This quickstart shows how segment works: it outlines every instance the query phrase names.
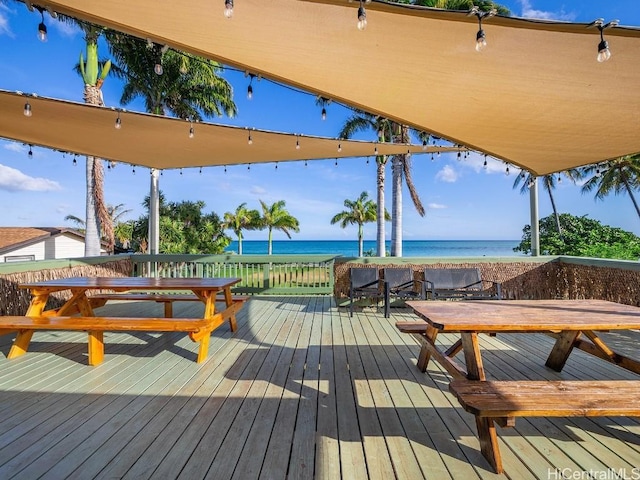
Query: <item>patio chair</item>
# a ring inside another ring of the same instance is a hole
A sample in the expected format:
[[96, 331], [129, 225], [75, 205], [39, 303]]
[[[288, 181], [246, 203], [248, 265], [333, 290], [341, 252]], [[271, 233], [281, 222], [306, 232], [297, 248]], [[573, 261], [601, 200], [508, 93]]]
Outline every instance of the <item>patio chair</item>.
[[349, 289], [350, 303], [350, 316], [353, 316], [353, 305], [355, 300], [359, 298], [380, 298], [379, 281], [379, 274], [377, 268], [366, 268], [352, 267], [350, 270], [350, 285]]
[[410, 268], [383, 268], [384, 294], [384, 314], [386, 318], [390, 317], [390, 313], [391, 297], [402, 299], [425, 299], [425, 293], [424, 282], [414, 280], [414, 271]]
[[444, 299], [474, 300], [485, 299], [502, 299], [501, 283], [491, 281], [494, 288], [486, 291], [483, 287], [483, 282], [479, 268], [438, 268], [434, 269], [428, 268], [424, 270], [426, 298], [431, 300]]

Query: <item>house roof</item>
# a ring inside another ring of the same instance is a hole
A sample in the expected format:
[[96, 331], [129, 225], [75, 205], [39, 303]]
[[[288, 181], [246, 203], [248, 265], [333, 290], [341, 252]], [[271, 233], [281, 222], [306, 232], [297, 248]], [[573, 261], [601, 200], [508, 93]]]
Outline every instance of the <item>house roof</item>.
[[0, 254], [13, 250], [31, 245], [47, 239], [47, 238], [64, 234], [75, 236], [84, 240], [84, 235], [76, 230], [68, 228], [44, 227], [0, 227]]
[[[481, 54], [474, 50], [478, 21], [472, 14], [377, 2], [366, 3], [368, 26], [363, 32], [356, 28], [358, 2], [347, 0], [245, 0], [236, 2], [233, 19], [224, 18], [222, 1], [158, 2], [154, 0], [50, 0], [41, 2], [59, 12], [141, 37], [301, 88], [330, 99], [336, 100], [398, 121], [515, 164], [539, 175], [640, 152], [640, 136], [636, 134], [640, 118], [640, 96], [636, 85], [640, 76], [640, 29], [625, 27], [606, 28], [603, 33], [613, 54], [609, 62], [597, 63], [596, 54], [601, 32], [588, 24], [538, 21], [501, 17], [486, 18], [482, 24], [489, 45]], [[180, 155], [187, 140], [160, 139], [146, 143], [141, 159], [162, 169], [169, 149], [186, 166], [190, 155]], [[95, 124], [89, 141], [98, 143], [108, 159], [119, 153], [111, 139], [115, 114], [106, 125]], [[224, 158], [212, 158], [210, 162], [221, 164], [246, 150], [246, 137], [226, 150]], [[46, 134], [46, 129], [33, 130], [33, 143]], [[130, 140], [118, 148], [137, 148]], [[211, 146], [221, 140], [210, 138]], [[4, 124], [0, 136], [6, 136]]]

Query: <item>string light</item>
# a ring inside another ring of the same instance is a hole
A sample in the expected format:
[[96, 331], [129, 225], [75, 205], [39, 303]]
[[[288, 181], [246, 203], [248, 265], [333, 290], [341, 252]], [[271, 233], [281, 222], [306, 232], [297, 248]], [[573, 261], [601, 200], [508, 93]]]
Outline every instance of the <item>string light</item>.
[[338, 152], [341, 152], [342, 150], [341, 143], [339, 143], [338, 146]]
[[181, 167], [180, 172], [181, 177], [183, 174], [183, 170]]
[[425, 140], [424, 139], [422, 145], [422, 149], [424, 152], [427, 148], [427, 141]]
[[193, 125], [191, 122], [189, 132], [189, 137], [190, 139], [194, 138], [194, 134], [195, 134]]
[[234, 4], [233, 0], [225, 0], [225, 4], [224, 15], [226, 18], [231, 19], [233, 15]]
[[75, 154], [74, 155], [72, 162], [73, 166], [76, 166], [77, 164], [77, 162]]
[[224, 165], [224, 171], [226, 174], [227, 170], [227, 165]]
[[44, 22], [44, 10], [42, 7], [38, 6], [33, 6], [40, 12], [41, 16], [41, 21], [38, 26], [38, 32], [37, 36], [40, 41], [42, 42], [46, 42], [47, 40], [47, 28]]
[[133, 166], [132, 169], [132, 174], [135, 175], [136, 171], [135, 170], [135, 166]]
[[117, 117], [115, 121], [115, 129], [121, 129], [121, 123], [120, 112], [118, 111]]
[[358, 20], [357, 24], [357, 28], [361, 31], [365, 29], [367, 25], [366, 11], [363, 5], [363, 0], [360, 0], [360, 5], [358, 9], [358, 13], [357, 16]]
[[600, 35], [600, 41], [598, 47], [597, 61], [601, 63], [609, 60], [611, 56], [611, 53], [609, 49], [608, 42], [604, 39], [603, 34], [603, 30], [610, 27], [614, 27], [618, 25], [619, 21], [617, 20], [613, 20], [605, 24], [604, 25], [604, 20], [601, 18], [594, 21], [590, 26], [595, 26], [598, 28]]
[[510, 172], [508, 164], [506, 167], [506, 171], [505, 173], [508, 177], [510, 174]]
[[250, 170], [250, 164], [247, 164], [247, 170]]
[[32, 159], [33, 157], [32, 145], [29, 145], [29, 149], [28, 154], [29, 159]]
[[488, 164], [487, 160], [487, 156], [485, 153], [484, 158], [483, 168], [486, 169], [487, 169]]
[[431, 153], [431, 160], [433, 163], [434, 159], [434, 155], [435, 154]]
[[199, 174], [202, 174], [202, 167], [200, 167], [199, 170]]
[[299, 136], [296, 139], [296, 150], [299, 150], [300, 149]]
[[306, 168], [307, 166], [307, 160], [305, 160], [304, 165]]
[[323, 121], [326, 120], [327, 115], [326, 108], [323, 107], [321, 113], [321, 118]]
[[496, 8], [488, 11], [481, 11], [478, 6], [473, 6], [473, 8], [469, 11], [468, 15], [476, 15], [478, 19], [479, 27], [476, 37], [476, 42], [475, 47], [476, 51], [480, 52], [485, 49], [487, 45], [485, 32], [482, 28], [482, 20], [486, 17], [494, 16], [497, 12]]
[[335, 161], [335, 165], [337, 168], [338, 164], [338, 161], [336, 157]]
[[248, 136], [248, 144], [251, 145], [252, 145], [253, 142], [251, 133], [249, 133]]
[[253, 78], [256, 76], [253, 74], [249, 74], [250, 80], [249, 84], [247, 88], [247, 98], [248, 100], [252, 100], [253, 96], [253, 91], [252, 84]]
[[376, 145], [374, 148], [374, 154], [377, 155], [378, 155], [378, 150]]
[[30, 104], [28, 100], [27, 100], [24, 107], [24, 111], [23, 112], [26, 117], [31, 117], [32, 115], [32, 109]]
[[275, 168], [277, 171], [278, 167], [278, 162], [275, 162]]

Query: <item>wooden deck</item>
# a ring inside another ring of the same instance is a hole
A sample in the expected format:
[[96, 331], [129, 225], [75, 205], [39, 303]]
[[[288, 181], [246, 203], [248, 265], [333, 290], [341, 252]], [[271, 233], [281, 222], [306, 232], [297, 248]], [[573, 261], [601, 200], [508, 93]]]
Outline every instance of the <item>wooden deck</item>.
[[[415, 366], [419, 348], [411, 336], [396, 332], [394, 321], [414, 319], [407, 309], [393, 309], [391, 318], [385, 320], [382, 310], [364, 309], [350, 318], [347, 309], [337, 309], [331, 297], [260, 297], [251, 299], [238, 316], [238, 332], [231, 334], [227, 325], [213, 332], [208, 361], [195, 364], [197, 346], [183, 334], [105, 333], [105, 362], [97, 367], [87, 366], [85, 333], [36, 332], [28, 354], [11, 361], [6, 360], [12, 335], [0, 336], [0, 479], [73, 478], [236, 479], [369, 478], [389, 479], [566, 478], [589, 470], [596, 479], [609, 470], [631, 476], [640, 473], [640, 424], [636, 418], [519, 418], [515, 428], [498, 430], [506, 475], [495, 475], [480, 453], [473, 416], [463, 411], [447, 389], [449, 378], [433, 361], [424, 375]], [[484, 361], [489, 376], [496, 379], [639, 379], [635, 375], [580, 352], [574, 352], [561, 375], [543, 367], [553, 341], [543, 334], [503, 335], [482, 338]], [[110, 315], [162, 315], [162, 306], [151, 302], [110, 303], [98, 311]], [[612, 340], [617, 348], [635, 353], [640, 333], [630, 332]], [[198, 316], [201, 305], [178, 302], [174, 307], [175, 316]], [[452, 343], [452, 337], [439, 335], [439, 342]]]

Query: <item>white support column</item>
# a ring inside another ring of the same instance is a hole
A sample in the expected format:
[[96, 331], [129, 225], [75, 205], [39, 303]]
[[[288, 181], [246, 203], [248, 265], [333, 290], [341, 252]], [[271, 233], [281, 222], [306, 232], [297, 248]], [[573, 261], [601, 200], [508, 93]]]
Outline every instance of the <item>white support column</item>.
[[532, 182], [529, 189], [530, 193], [530, 214], [531, 218], [530, 222], [531, 228], [531, 256], [540, 256], [539, 227], [538, 195], [538, 177], [532, 177]]
[[[149, 221], [148, 225], [149, 231], [149, 240], [148, 253], [156, 256], [159, 252], [159, 170], [155, 169], [151, 169], [149, 212]], [[157, 264], [154, 262], [150, 267], [149, 272], [151, 276], [157, 276]]]

